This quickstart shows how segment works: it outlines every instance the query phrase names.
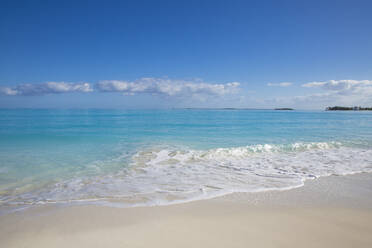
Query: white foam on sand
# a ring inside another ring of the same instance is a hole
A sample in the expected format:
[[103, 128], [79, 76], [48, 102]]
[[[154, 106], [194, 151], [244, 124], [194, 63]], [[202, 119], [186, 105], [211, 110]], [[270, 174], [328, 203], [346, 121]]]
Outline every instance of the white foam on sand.
[[319, 143], [297, 143], [285, 145], [272, 145], [268, 144], [242, 147], [224, 148], [201, 150], [184, 149], [176, 147], [154, 147], [137, 152], [133, 157], [131, 164], [118, 173], [94, 177], [81, 177], [57, 183], [36, 191], [2, 197], [3, 205], [10, 206], [36, 205], [50, 203], [95, 203], [123, 207], [165, 205], [211, 198], [237, 192], [255, 192], [275, 190], [286, 190], [302, 186], [306, 180], [331, 175], [344, 175], [372, 171], [372, 150], [367, 148], [359, 148], [347, 146], [337, 142], [323, 142]]

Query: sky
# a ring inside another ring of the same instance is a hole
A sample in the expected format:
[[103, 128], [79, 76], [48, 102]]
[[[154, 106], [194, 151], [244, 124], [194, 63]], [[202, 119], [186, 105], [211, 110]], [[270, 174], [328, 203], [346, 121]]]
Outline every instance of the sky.
[[0, 108], [178, 108], [189, 107], [212, 108], [265, 108], [288, 107], [299, 109], [323, 109], [328, 106], [340, 105], [351, 106], [372, 106], [372, 1], [315, 0], [311, 1], [235, 1], [206, 0], [136, 1], [37, 1], [0, 0]]

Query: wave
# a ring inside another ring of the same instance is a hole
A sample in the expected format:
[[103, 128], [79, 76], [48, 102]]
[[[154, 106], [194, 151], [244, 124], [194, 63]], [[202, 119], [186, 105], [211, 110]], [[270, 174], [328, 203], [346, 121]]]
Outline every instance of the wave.
[[255, 192], [271, 190], [285, 190], [302, 186], [306, 180], [328, 175], [344, 175], [362, 172], [372, 172], [372, 150], [368, 148], [350, 146], [339, 142], [315, 142], [313, 143], [298, 143], [277, 145], [269, 144], [205, 150], [201, 150], [173, 147], [151, 147], [137, 152], [131, 159], [131, 163], [126, 165], [118, 172], [92, 177], [82, 176], [50, 185], [42, 189], [17, 195], [7, 195], [0, 200], [7, 205], [25, 205], [29, 204], [98, 202], [106, 204], [125, 206], [145, 206], [170, 204], [214, 197], [235, 192]]
[[340, 148], [343, 144], [339, 142], [322, 142], [302, 143], [297, 143], [276, 145], [272, 144], [254, 145], [241, 147], [223, 148], [219, 148], [207, 150], [174, 149], [170, 148], [163, 149], [161, 148], [152, 148], [139, 152], [133, 156], [134, 161], [140, 164], [144, 162], [151, 164], [171, 162], [170, 163], [184, 162], [188, 161], [191, 162], [221, 159], [219, 160], [234, 159], [244, 159], [256, 154], [269, 153], [301, 152], [306, 150]]

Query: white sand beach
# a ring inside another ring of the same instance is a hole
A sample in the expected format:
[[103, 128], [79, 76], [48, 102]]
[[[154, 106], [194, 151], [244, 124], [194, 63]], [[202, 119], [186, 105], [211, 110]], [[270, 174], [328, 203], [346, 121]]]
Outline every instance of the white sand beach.
[[333, 176], [306, 182], [305, 187], [284, 191], [274, 191], [259, 193], [241, 193], [213, 199], [175, 205], [154, 207], [118, 208], [92, 205], [63, 207], [45, 206], [0, 216], [0, 234], [1, 248], [16, 247], [132, 247], [372, 247], [372, 174], [364, 173], [348, 176]]

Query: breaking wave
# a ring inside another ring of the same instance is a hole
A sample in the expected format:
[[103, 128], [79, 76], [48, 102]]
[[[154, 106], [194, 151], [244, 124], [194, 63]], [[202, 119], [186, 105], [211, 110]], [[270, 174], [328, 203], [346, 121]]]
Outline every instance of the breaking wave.
[[1, 199], [0, 205], [29, 205], [50, 203], [97, 202], [125, 207], [136, 206], [145, 206], [170, 204], [214, 197], [235, 192], [255, 192], [271, 190], [284, 190], [302, 186], [305, 180], [332, 175], [344, 175], [362, 172], [372, 172], [372, 152], [370, 148], [347, 145], [339, 142], [319, 142], [315, 143], [299, 143], [276, 145], [269, 144], [205, 150], [199, 150], [176, 147], [152, 147], [139, 151], [133, 155], [129, 164], [123, 164], [123, 169], [118, 172], [92, 177], [82, 176], [68, 180], [48, 185], [41, 189], [20, 194], [6, 194], [0, 195]]

